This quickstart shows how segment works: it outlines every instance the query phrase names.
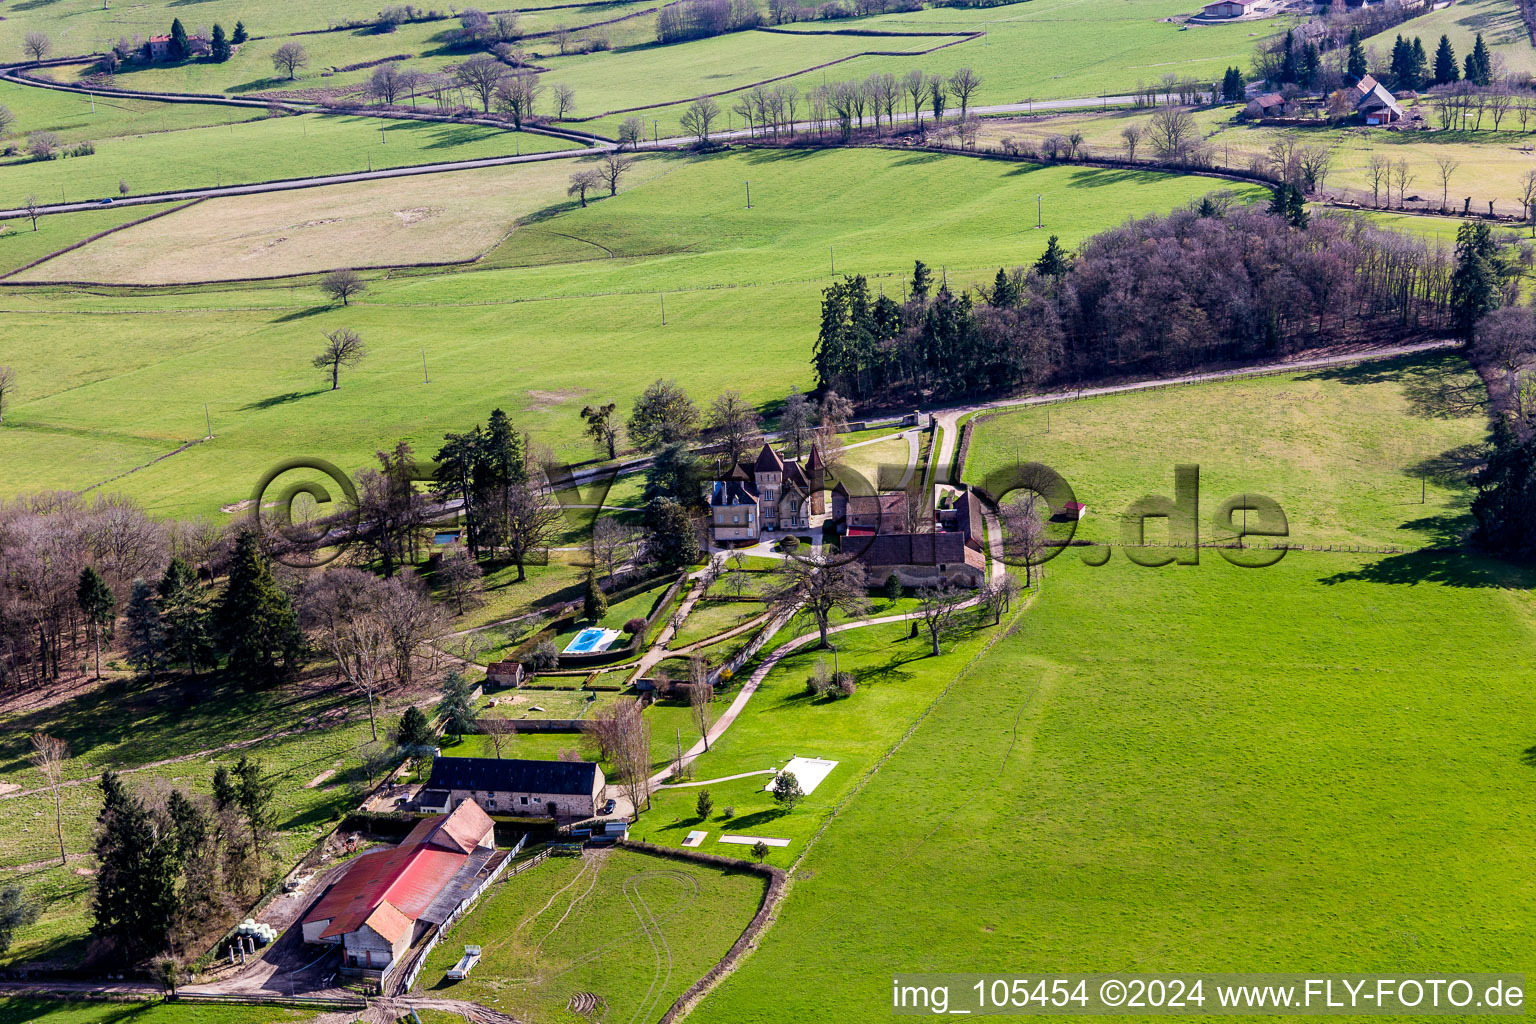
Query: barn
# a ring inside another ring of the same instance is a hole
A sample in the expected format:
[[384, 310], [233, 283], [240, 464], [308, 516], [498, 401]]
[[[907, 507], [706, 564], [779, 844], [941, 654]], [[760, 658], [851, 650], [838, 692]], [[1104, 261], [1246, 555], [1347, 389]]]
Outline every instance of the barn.
[[401, 844], [386, 851], [361, 855], [312, 907], [301, 923], [304, 942], [342, 947], [344, 968], [387, 972], [432, 925], [441, 923], [476, 885], [497, 853], [494, 842], [494, 824], [481, 808], [469, 801], [448, 814], [422, 819]]

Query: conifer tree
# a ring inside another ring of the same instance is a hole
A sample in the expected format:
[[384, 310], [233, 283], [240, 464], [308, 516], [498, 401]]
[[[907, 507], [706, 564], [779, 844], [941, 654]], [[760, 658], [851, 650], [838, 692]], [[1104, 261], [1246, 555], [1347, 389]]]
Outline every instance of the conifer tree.
[[215, 606], [215, 625], [232, 673], [252, 683], [273, 681], [289, 675], [299, 664], [303, 639], [291, 601], [272, 575], [270, 564], [254, 533], [246, 531], [237, 538], [226, 589]]
[[103, 640], [111, 641], [115, 614], [115, 597], [103, 578], [95, 568], [89, 566], [82, 570], [77, 587], [77, 604], [82, 614], [93, 649], [97, 678], [101, 673], [101, 647]]
[[153, 592], [145, 580], [134, 580], [132, 595], [125, 615], [128, 663], [137, 671], [146, 673], [153, 682], [157, 669], [164, 663], [166, 650], [165, 634], [160, 612], [155, 602]]

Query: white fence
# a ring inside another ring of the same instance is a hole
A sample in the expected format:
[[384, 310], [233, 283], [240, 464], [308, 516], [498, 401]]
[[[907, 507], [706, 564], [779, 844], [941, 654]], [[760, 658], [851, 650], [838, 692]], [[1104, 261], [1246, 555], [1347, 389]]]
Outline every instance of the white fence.
[[[408, 993], [414, 987], [429, 955], [457, 921], [462, 918], [485, 891], [505, 874], [526, 843], [529, 836], [525, 834], [494, 870], [460, 902], [444, 921], [437, 926], [432, 936], [417, 955], [403, 983], [402, 993]], [[537, 856], [519, 865], [512, 874], [517, 874], [543, 859], [548, 852], [542, 852]]]

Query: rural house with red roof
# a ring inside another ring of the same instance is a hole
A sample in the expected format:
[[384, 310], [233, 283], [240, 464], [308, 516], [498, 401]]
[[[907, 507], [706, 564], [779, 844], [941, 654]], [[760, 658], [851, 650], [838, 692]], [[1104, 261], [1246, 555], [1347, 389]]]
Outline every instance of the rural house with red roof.
[[402, 843], [392, 849], [359, 857], [313, 906], [303, 920], [302, 932], [305, 942], [341, 946], [344, 969], [387, 972], [429, 928], [444, 921], [495, 865], [498, 855], [494, 843], [494, 823], [478, 805], [466, 801], [449, 814], [422, 819]]

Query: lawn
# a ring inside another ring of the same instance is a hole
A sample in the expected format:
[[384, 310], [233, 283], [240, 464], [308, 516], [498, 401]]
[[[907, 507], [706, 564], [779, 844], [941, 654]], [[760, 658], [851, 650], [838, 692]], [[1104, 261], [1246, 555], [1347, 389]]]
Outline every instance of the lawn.
[[[17, 120], [11, 130], [14, 138], [21, 141], [27, 133], [40, 130], [55, 132], [65, 143], [158, 133], [167, 136], [183, 129], [243, 122], [266, 118], [265, 112], [259, 109], [208, 104], [172, 103], [112, 96], [91, 96], [0, 81], [0, 103], [12, 111]], [[8, 26], [11, 22], [6, 20], [0, 26]]]
[[[730, 833], [791, 839], [790, 846], [772, 849], [767, 862], [787, 867], [803, 852], [805, 843], [857, 781], [898, 738], [993, 633], [990, 628], [971, 630], [975, 613], [961, 613], [962, 635], [948, 644], [940, 658], [931, 658], [926, 637], [910, 639], [902, 625], [875, 626], [837, 634], [837, 668], [855, 673], [858, 692], [843, 700], [814, 699], [807, 694], [806, 680], [820, 659], [832, 665], [832, 654], [807, 647], [786, 657], [766, 678], [730, 729], [693, 764], [692, 779], [699, 781], [783, 766], [794, 755], [838, 760], [834, 772], [793, 810], [785, 812], [764, 789], [771, 777], [763, 775], [708, 785], [716, 812], [702, 823], [694, 810], [700, 787], [662, 790], [634, 828], [637, 838], [677, 847], [692, 829], [709, 831], [702, 850], [717, 855], [750, 857], [750, 847], [718, 843], [721, 835]], [[699, 736], [681, 703], [671, 711], [681, 720], [670, 724], [661, 716], [652, 717], [653, 742], [662, 749], [658, 768], [672, 758], [678, 729], [685, 749]], [[786, 631], [786, 638], [814, 629], [813, 625]], [[720, 698], [722, 709], [733, 694]]]
[[[343, 115], [298, 115], [242, 121], [223, 125], [111, 137], [98, 140], [94, 155], [41, 161], [22, 156], [0, 160], [0, 207], [20, 207], [29, 194], [46, 202], [78, 201], [119, 195], [119, 182], [124, 180], [135, 195], [460, 160], [578, 148], [563, 140], [487, 127], [418, 121], [390, 121]], [[306, 201], [314, 191], [298, 194], [278, 194], [277, 202]], [[423, 184], [405, 179], [408, 188], [420, 196]], [[398, 191], [400, 179], [385, 181]], [[175, 229], [179, 235], [188, 232], [185, 223]], [[324, 193], [336, 204], [336, 193]]]
[[[1041, 596], [1013, 634], [980, 660], [829, 828], [801, 864], [793, 894], [757, 951], [691, 1015], [701, 1022], [760, 1021], [764, 1005], [784, 1019], [810, 1018], [835, 999], [842, 1021], [888, 1018], [890, 974], [902, 971], [1334, 971], [1412, 973], [1460, 962], [1528, 972], [1536, 963], [1528, 920], [1533, 855], [1517, 824], [1536, 792], [1531, 766], [1535, 616], [1531, 575], [1463, 552], [1395, 555], [1294, 552], [1272, 569], [1242, 570], [1207, 556], [1196, 566], [1144, 569], [1117, 556], [1098, 569], [1067, 556], [1049, 565]], [[1027, 454], [1093, 482], [1089, 504], [1119, 509], [1146, 490], [1168, 490], [1158, 465], [1176, 458], [1209, 460], [1205, 439], [1221, 413], [1249, 456], [1215, 462], [1272, 491], [1307, 535], [1369, 542], [1430, 536], [1458, 518], [1468, 496], [1432, 492], [1430, 508], [1393, 497], [1407, 481], [1393, 467], [1481, 429], [1479, 419], [1425, 420], [1413, 411], [1420, 363], [1397, 363], [1313, 381], [1271, 379], [1262, 405], [1248, 382], [1124, 397], [1088, 419], [1054, 420], [1051, 434], [1031, 434]], [[973, 453], [1012, 454], [1006, 418], [981, 425]], [[1140, 411], [1149, 398], [1164, 403], [1153, 455]], [[1349, 403], [1349, 429], [1335, 429], [1334, 401]]]
[[[38, 289], [7, 316], [7, 347], [20, 379], [0, 437], [0, 460], [28, 467], [21, 481], [8, 474], [3, 489], [84, 486], [121, 473], [203, 435], [206, 402], [216, 437], [116, 483], [160, 514], [207, 512], [246, 499], [254, 482], [275, 460], [299, 454], [324, 456], [349, 472], [370, 463], [378, 446], [407, 438], [421, 454], [435, 452], [445, 431], [466, 429], [499, 405], [539, 441], [569, 447], [580, 437], [579, 409], [594, 401], [617, 401], [622, 409], [655, 376], [673, 376], [703, 404], [727, 386], [764, 405], [811, 383], [809, 360], [830, 244], [840, 271], [874, 274], [879, 285], [898, 290], [916, 256], [945, 267], [955, 285], [990, 280], [998, 265], [1028, 263], [1046, 243], [1032, 225], [999, 214], [1044, 191], [1049, 225], [1067, 245], [1122, 221], [1128, 209], [1168, 209], [1209, 191], [1208, 179], [1067, 167], [1040, 168], [925, 154], [838, 152], [658, 158], [660, 173], [582, 211], [568, 203], [520, 228], [489, 256], [590, 239], [548, 261], [500, 269], [373, 278], [369, 292], [347, 308], [327, 306], [312, 283], [114, 294]], [[559, 189], [542, 166], [410, 179], [418, 195], [395, 194], [371, 223], [399, 221], [392, 211], [435, 206], [464, 211], [466, 234], [482, 230], [470, 208], [537, 210], [536, 187]], [[217, 229], [187, 221], [183, 238], [169, 216], [142, 243], [70, 254], [118, 267], [187, 260], [191, 238]], [[362, 333], [369, 358], [330, 393], [309, 366], [321, 332], [346, 325]], [[408, 229], [391, 226], [377, 237], [335, 232], [314, 247], [355, 263], [362, 237], [397, 238]], [[113, 361], [101, 363], [91, 330], [60, 332], [64, 322], [112, 325]], [[298, 226], [336, 216], [335, 203], [290, 209], [281, 222]], [[713, 359], [723, 330], [746, 362]], [[745, 178], [753, 180], [754, 210], [745, 211], [738, 189]], [[305, 268], [303, 263], [254, 262], [265, 273]], [[272, 235], [272, 221], [253, 213], [252, 227]], [[367, 259], [400, 258], [369, 246]], [[668, 323], [656, 315], [664, 294]]]
[[[606, 1020], [655, 1021], [685, 989], [722, 958], [755, 914], [763, 894], [763, 877], [749, 872], [731, 872], [616, 848], [573, 858], [553, 858], [496, 886], [429, 956], [417, 989], [423, 995], [469, 999], [525, 1020], [566, 1019], [567, 1005], [576, 994], [591, 993], [602, 999]], [[450, 983], [444, 976], [467, 944], [480, 944], [484, 956], [468, 980]]]
[[674, 650], [718, 635], [764, 614], [767, 606], [760, 602], [714, 601], [701, 601], [695, 604], [691, 613], [669, 645]]

